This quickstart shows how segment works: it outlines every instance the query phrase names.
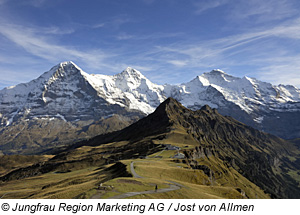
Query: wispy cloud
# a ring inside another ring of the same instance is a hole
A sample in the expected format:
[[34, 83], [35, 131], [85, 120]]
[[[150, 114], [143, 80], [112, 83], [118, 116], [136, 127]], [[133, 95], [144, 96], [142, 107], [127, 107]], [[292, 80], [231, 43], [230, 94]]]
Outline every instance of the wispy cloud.
[[237, 1], [232, 10], [230, 11], [229, 16], [234, 20], [240, 20], [251, 19], [252, 22], [265, 23], [269, 21], [280, 20], [297, 15], [298, 11], [293, 4], [295, 1], [287, 0], [283, 0], [279, 1], [275, 0], [263, 0], [265, 1], [257, 0], [249, 0], [247, 1]]
[[[257, 24], [261, 24], [265, 25], [270, 22], [278, 21], [282, 21], [288, 18], [293, 18], [299, 14], [298, 7], [296, 4], [298, 0], [263, 0], [265, 1], [258, 0], [236, 1], [222, 0], [205, 0], [201, 1], [197, 1], [194, 3], [195, 7], [195, 14], [201, 15], [208, 10], [221, 12], [224, 20], [226, 20], [232, 23], [240, 23], [242, 27], [250, 23], [250, 25]], [[224, 5], [224, 11], [215, 10]]]
[[198, 1], [194, 3], [194, 4], [196, 8], [196, 9], [195, 13], [197, 14], [201, 14], [206, 11], [212, 9], [219, 7], [228, 3], [228, 0], [206, 0], [202, 1]]
[[276, 84], [291, 84], [296, 86], [300, 89], [300, 63], [299, 58], [300, 60], [300, 55], [298, 54], [292, 55], [288, 55], [288, 52], [283, 51], [274, 56], [265, 57], [262, 59], [254, 59], [255, 63], [260, 64], [262, 65], [259, 71], [256, 72], [256, 74], [257, 78], [263, 80]]
[[[182, 70], [182, 68], [192, 71], [198, 72], [216, 68], [231, 68], [241, 66], [247, 71], [247, 66], [256, 69], [258, 72], [251, 71], [257, 78], [274, 83], [290, 83], [299, 86], [300, 56], [294, 54], [295, 50], [291, 50], [277, 42], [284, 39], [285, 43], [298, 44], [300, 37], [300, 19], [295, 19], [270, 28], [258, 28], [251, 31], [211, 40], [199, 41], [178, 42], [171, 45], [161, 46], [157, 46], [152, 56], [162, 64], [167, 63], [173, 66], [174, 72]], [[288, 75], [285, 71], [289, 71]]]
[[91, 27], [95, 29], [104, 27], [106, 24], [107, 23], [97, 23], [99, 24], [95, 24]]
[[120, 27], [121, 26], [127, 23], [136, 22], [136, 21], [132, 19], [125, 14], [121, 14], [121, 15], [116, 16], [104, 21], [102, 20], [99, 22], [91, 26], [91, 28], [95, 28], [94, 29], [106, 27], [115, 29], [119, 29]]
[[184, 33], [176, 32], [178, 33], [169, 33], [157, 32], [154, 34], [146, 34], [148, 35], [142, 34], [129, 34], [125, 32], [120, 32], [115, 38], [119, 40], [130, 40], [128, 39], [137, 40], [152, 40], [150, 41], [156, 40], [168, 38], [176, 38], [184, 36]]
[[241, 51], [250, 48], [248, 47], [241, 48], [242, 46], [246, 46], [251, 43], [262, 38], [266, 37], [265, 32], [256, 32], [258, 33], [236, 35], [214, 40], [204, 41], [194, 41], [190, 43], [186, 43], [176, 44], [168, 46], [161, 46], [157, 47], [161, 57], [160, 59], [166, 62], [178, 67], [187, 66], [193, 68], [197, 68], [202, 67], [206, 64], [206, 67], [211, 67], [215, 65], [222, 64], [227, 58], [225, 53], [229, 53], [233, 50], [237, 48]]
[[186, 61], [178, 60], [170, 60], [167, 62], [178, 67], [182, 67], [187, 65], [187, 62]]
[[[284, 0], [280, 1], [270, 0], [263, 1], [255, 0], [244, 1], [214, 0], [193, 1], [195, 6], [189, 18], [202, 19], [201, 14], [210, 17], [215, 13], [205, 13], [214, 10], [221, 12], [224, 29], [213, 29], [201, 24], [201, 28], [208, 27], [207, 35], [202, 35], [195, 27], [196, 20], [190, 27], [187, 19], [186, 31], [176, 32], [180, 28], [174, 23], [170, 23], [170, 28], [153, 28], [149, 26], [135, 27], [140, 26], [147, 17], [135, 16], [127, 13], [109, 16], [99, 16], [98, 20], [81, 21], [90, 24], [78, 24], [78, 19], [70, 18], [64, 28], [49, 24], [40, 26], [18, 19], [10, 18], [2, 13], [2, 19], [0, 19], [0, 53], [1, 71], [12, 72], [8, 64], [17, 58], [24, 63], [28, 62], [30, 69], [37, 63], [46, 62], [52, 65], [64, 60], [72, 60], [88, 72], [110, 73], [116, 73], [129, 66], [139, 69], [153, 81], [157, 83], [174, 83], [188, 81], [202, 72], [217, 68], [224, 69], [228, 68], [230, 74], [235, 68], [251, 71], [258, 78], [275, 83], [281, 82], [299, 85], [299, 61], [300, 57], [297, 51], [300, 47], [300, 19], [293, 6], [294, 0]], [[42, 6], [47, 2], [36, 0], [27, 1], [33, 6]], [[144, 0], [145, 4], [158, 3], [151, 0]], [[0, 0], [0, 5], [9, 2], [6, 0]], [[9, 83], [9, 77], [0, 81]], [[7, 10], [2, 7], [2, 11], [12, 14]], [[213, 39], [207, 38], [214, 33]], [[135, 24], [125, 29], [126, 25]], [[19, 77], [9, 76], [18, 80]], [[37, 73], [42, 71], [38, 67]], [[156, 29], [162, 29], [158, 33]]]
[[133, 39], [134, 37], [134, 36], [123, 32], [119, 34], [116, 36], [117, 41], [118, 40], [124, 40]]
[[115, 55], [109, 54], [108, 51], [103, 51], [99, 49], [89, 50], [85, 52], [72, 47], [61, 45], [57, 41], [52, 38], [47, 34], [50, 32], [54, 34], [58, 34], [62, 32], [57, 29], [52, 27], [48, 29], [44, 28], [39, 30], [38, 29], [21, 26], [17, 25], [7, 24], [2, 24], [0, 27], [0, 33], [4, 36], [9, 40], [18, 46], [23, 48], [26, 52], [32, 55], [46, 60], [50, 62], [56, 63], [62, 60], [62, 56], [66, 60], [71, 60], [83, 62], [88, 65], [88, 67], [95, 69], [101, 67], [110, 68], [113, 66], [106, 64], [106, 59]]

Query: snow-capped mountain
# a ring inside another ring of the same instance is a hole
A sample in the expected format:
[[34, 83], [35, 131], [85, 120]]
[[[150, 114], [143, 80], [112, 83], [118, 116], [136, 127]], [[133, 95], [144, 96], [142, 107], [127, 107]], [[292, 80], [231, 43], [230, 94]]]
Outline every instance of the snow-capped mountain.
[[97, 90], [99, 96], [103, 98], [111, 104], [115, 104], [119, 105], [123, 107], [128, 107], [129, 109], [138, 110], [146, 114], [152, 113], [159, 104], [165, 100], [165, 98], [163, 95], [163, 86], [158, 85], [154, 84], [150, 81], [138, 71], [129, 67], [123, 71], [123, 72], [113, 76], [101, 75], [90, 75], [85, 77], [91, 85]]
[[113, 76], [101, 75], [88, 75], [72, 62], [63, 62], [53, 68], [36, 79], [28, 83], [6, 88], [0, 91], [0, 97], [1, 125], [9, 125], [21, 118], [25, 119], [36, 118], [59, 118], [70, 122], [74, 121], [94, 119], [95, 117], [106, 117], [118, 113], [124, 109], [131, 110], [136, 110], [146, 114], [151, 113], [164, 99], [162, 95], [162, 91], [163, 87], [152, 83], [139, 72], [133, 69], [128, 68], [121, 73]]
[[[220, 70], [215, 70], [198, 76], [190, 82], [178, 85], [158, 85], [153, 83], [138, 71], [129, 67], [119, 74], [111, 76], [107, 75], [91, 75], [83, 71], [72, 62], [64, 62], [55, 66], [50, 70], [31, 82], [6, 88], [0, 91], [0, 136], [4, 136], [0, 142], [0, 150], [6, 147], [10, 148], [10, 144], [15, 144], [15, 148], [21, 147], [26, 148], [27, 142], [40, 146], [54, 141], [58, 144], [65, 141], [71, 136], [75, 139], [79, 137], [92, 136], [100, 133], [119, 129], [145, 115], [152, 113], [159, 104], [169, 97], [173, 97], [187, 107], [196, 110], [207, 104], [212, 107], [218, 109], [220, 113], [231, 116], [249, 125], [285, 138], [291, 138], [300, 137], [300, 90], [293, 86], [280, 85], [276, 86], [248, 77], [239, 78], [231, 76]], [[43, 129], [42, 135], [34, 135]], [[33, 129], [34, 133], [27, 133]], [[106, 129], [102, 129], [105, 124]]]
[[267, 132], [287, 139], [300, 137], [300, 90], [294, 86], [288, 85], [281, 85], [277, 86], [248, 77], [239, 78], [231, 76], [220, 70], [215, 70], [198, 76], [190, 82], [176, 86], [168, 86], [164, 89], [167, 95], [176, 99], [186, 106], [194, 110], [201, 108], [205, 104], [218, 109], [218, 111], [224, 115], [229, 115], [246, 124]]

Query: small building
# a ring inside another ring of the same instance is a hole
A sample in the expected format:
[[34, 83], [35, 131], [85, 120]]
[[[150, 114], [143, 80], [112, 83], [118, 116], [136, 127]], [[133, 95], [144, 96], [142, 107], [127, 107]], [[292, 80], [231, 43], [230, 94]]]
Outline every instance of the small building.
[[165, 150], [179, 150], [182, 148], [175, 146], [174, 146], [170, 144], [166, 144], [165, 147], [166, 147]]
[[184, 157], [186, 156], [182, 153], [178, 153], [174, 155], [173, 158], [182, 159], [186, 158]]
[[160, 159], [164, 157], [162, 156], [154, 156], [154, 158], [160, 158]]

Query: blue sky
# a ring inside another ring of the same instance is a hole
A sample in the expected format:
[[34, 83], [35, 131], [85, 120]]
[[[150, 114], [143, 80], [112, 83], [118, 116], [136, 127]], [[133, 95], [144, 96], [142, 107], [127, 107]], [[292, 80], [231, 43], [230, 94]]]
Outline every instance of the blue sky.
[[235, 0], [59, 0], [0, 0], [0, 88], [32, 80], [62, 61], [73, 61], [86, 72], [112, 75], [120, 72], [128, 66], [138, 69], [153, 82], [159, 84], [188, 82], [196, 76], [214, 69], [221, 69], [229, 74], [240, 77], [247, 76], [252, 77], [275, 84], [292, 84], [300, 88], [300, 0], [249, 0], [245, 1]]

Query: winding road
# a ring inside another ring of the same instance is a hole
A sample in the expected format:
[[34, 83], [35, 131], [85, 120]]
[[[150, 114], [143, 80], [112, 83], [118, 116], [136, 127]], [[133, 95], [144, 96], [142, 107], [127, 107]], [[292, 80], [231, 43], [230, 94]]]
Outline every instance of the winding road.
[[130, 169], [132, 174], [135, 178], [143, 178], [143, 177], [137, 174], [134, 169], [134, 162], [132, 161], [130, 165]]

